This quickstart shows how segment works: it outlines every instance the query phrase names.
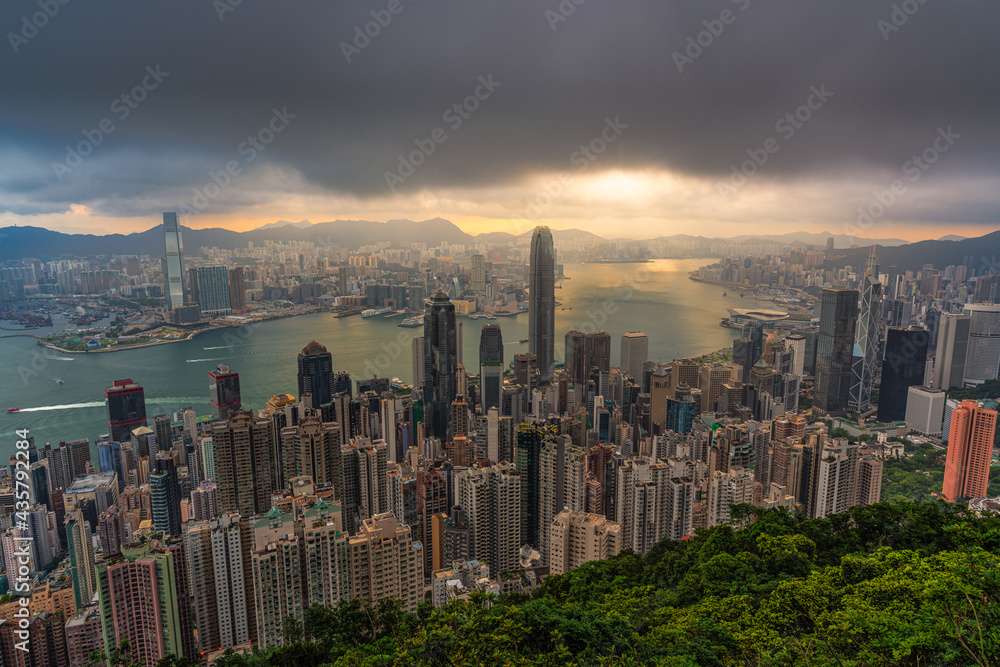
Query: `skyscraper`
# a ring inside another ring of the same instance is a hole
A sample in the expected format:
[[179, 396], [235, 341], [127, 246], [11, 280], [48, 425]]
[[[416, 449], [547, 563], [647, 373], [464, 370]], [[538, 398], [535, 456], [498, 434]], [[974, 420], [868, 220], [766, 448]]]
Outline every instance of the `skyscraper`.
[[257, 418], [249, 411], [240, 410], [232, 414], [228, 420], [214, 425], [212, 429], [213, 454], [220, 511], [224, 513], [238, 512], [245, 516], [266, 512], [271, 506], [271, 495], [274, 490], [274, 466], [271, 459], [272, 424], [270, 420]]
[[761, 357], [763, 352], [763, 330], [761, 322], [754, 320], [743, 325], [740, 338], [734, 339], [732, 348], [733, 352], [733, 362], [739, 366], [741, 370], [740, 380], [744, 383], [749, 383], [751, 369]]
[[906, 419], [906, 405], [909, 388], [922, 385], [929, 335], [925, 329], [914, 327], [908, 328], [889, 328], [887, 332], [884, 361], [883, 359], [877, 417], [880, 422], [900, 421]]
[[486, 294], [486, 262], [485, 257], [481, 254], [474, 254], [471, 259], [471, 283], [472, 291], [480, 302], [478, 305], [481, 310]]
[[455, 400], [457, 391], [457, 338], [454, 306], [445, 292], [438, 290], [427, 303], [424, 318], [424, 387], [423, 391], [425, 424], [425, 432], [428, 437], [436, 437], [444, 441], [448, 440], [451, 417], [451, 403]]
[[981, 408], [976, 400], [963, 400], [961, 406], [952, 410], [942, 494], [944, 499], [953, 502], [961, 498], [971, 498], [984, 497], [988, 486], [992, 451], [998, 411]]
[[1000, 370], [1000, 305], [988, 304], [966, 304], [963, 308], [963, 313], [971, 316], [968, 344], [964, 372], [964, 382], [966, 386], [981, 384], [986, 381], [996, 379]]
[[944, 314], [940, 317], [931, 386], [936, 389], [948, 390], [955, 387], [962, 387], [964, 382], [966, 357], [969, 344], [969, 334], [971, 323], [971, 315]]
[[564, 356], [564, 368], [572, 384], [585, 383], [588, 372], [586, 363], [585, 342], [585, 334], [581, 331], [573, 329], [565, 333]]
[[131, 379], [115, 380], [113, 386], [104, 389], [108, 414], [108, 423], [112, 441], [123, 442], [130, 441], [132, 431], [138, 427], [147, 425], [143, 386], [134, 383]]
[[489, 323], [482, 326], [480, 341], [480, 404], [482, 413], [486, 414], [491, 407], [500, 407], [503, 386], [504, 360], [502, 333], [499, 324]]
[[330, 402], [333, 394], [332, 387], [333, 366], [332, 361], [332, 356], [324, 346], [315, 341], [311, 341], [298, 355], [298, 399], [303, 402], [305, 393], [311, 396], [311, 407], [316, 408]]
[[620, 349], [620, 369], [632, 376], [636, 381], [641, 383], [642, 378], [643, 364], [648, 358], [648, 336], [639, 330], [622, 334]]
[[245, 291], [244, 268], [241, 266], [229, 269], [229, 281], [230, 303], [233, 310], [241, 310], [245, 308]]
[[[849, 410], [860, 413], [869, 410], [872, 390], [874, 386], [880, 336], [879, 329], [880, 302], [882, 286], [878, 278], [878, 265], [873, 244], [862, 283], [860, 311], [857, 322], [852, 367], [852, 376], [848, 404]], [[902, 401], [905, 405], [905, 390]]]
[[550, 380], [553, 374], [555, 299], [554, 290], [555, 268], [555, 258], [552, 234], [547, 226], [535, 227], [531, 241], [529, 287], [529, 352], [536, 355], [542, 381]]
[[252, 539], [249, 522], [236, 514], [228, 514], [211, 520], [190, 522], [186, 527], [185, 546], [188, 574], [192, 582], [191, 589], [197, 627], [199, 649], [205, 653], [242, 644], [256, 638], [254, 611], [254, 593], [250, 557]]
[[[611, 345], [611, 336], [607, 331], [599, 330], [601, 331], [588, 332], [585, 337], [585, 345], [586, 365], [585, 372], [588, 377], [595, 367], [602, 373], [610, 373]], [[538, 367], [541, 368], [540, 362]]]
[[500, 463], [490, 467], [466, 469], [456, 474], [456, 502], [464, 511], [470, 527], [469, 557], [485, 561], [497, 574], [518, 568], [519, 562], [521, 527], [521, 477], [512, 463]]
[[153, 470], [150, 475], [153, 521], [157, 530], [171, 536], [181, 536], [180, 498], [180, 488], [178, 484], [178, 478], [173, 458], [169, 455], [165, 456], [161, 454], [152, 459]]
[[173, 212], [163, 212], [163, 222], [165, 241], [165, 271], [164, 275], [166, 303], [168, 310], [185, 305], [185, 297], [183, 273], [183, 248], [180, 228], [177, 213]]
[[198, 267], [198, 279], [199, 303], [202, 313], [218, 316], [227, 315], [232, 312], [232, 305], [230, 299], [230, 283], [229, 272], [225, 266], [215, 265], [211, 266]]
[[102, 630], [105, 640], [105, 650], [110, 650], [124, 640], [129, 640], [133, 656], [142, 664], [152, 665], [167, 655], [195, 658], [191, 613], [188, 602], [189, 592], [181, 540], [151, 539], [122, 550], [122, 556], [97, 563], [97, 574]]
[[214, 371], [209, 371], [210, 381], [210, 398], [213, 408], [213, 418], [217, 420], [226, 420], [234, 412], [241, 409], [241, 399], [239, 375], [224, 364], [220, 364]]
[[817, 376], [814, 397], [814, 406], [820, 413], [833, 416], [844, 416], [847, 412], [853, 361], [853, 342], [856, 328], [858, 295], [858, 290], [835, 288], [824, 288], [820, 310], [820, 326], [817, 356]]

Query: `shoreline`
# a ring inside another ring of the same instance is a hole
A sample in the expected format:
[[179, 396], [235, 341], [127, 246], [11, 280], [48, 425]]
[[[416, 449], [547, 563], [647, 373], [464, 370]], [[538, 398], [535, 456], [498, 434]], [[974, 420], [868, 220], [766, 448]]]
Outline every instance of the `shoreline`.
[[[154, 342], [116, 346], [91, 350], [68, 350], [40, 339], [36, 345], [66, 354], [83, 355], [90, 354], [120, 352], [168, 344], [180, 343], [192, 340], [202, 333], [229, 328], [239, 328], [248, 323], [231, 324], [214, 325], [192, 331], [188, 337], [169, 340], [158, 340]], [[287, 319], [304, 315], [310, 315], [324, 312], [321, 308], [304, 312], [281, 314], [250, 322], [251, 326], [257, 324], [274, 320]], [[163, 326], [170, 326], [169, 323]]]

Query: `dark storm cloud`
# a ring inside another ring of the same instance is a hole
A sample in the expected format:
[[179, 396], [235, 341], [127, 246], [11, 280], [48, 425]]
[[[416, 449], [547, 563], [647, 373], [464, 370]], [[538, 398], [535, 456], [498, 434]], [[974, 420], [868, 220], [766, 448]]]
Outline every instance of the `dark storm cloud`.
[[[366, 196], [388, 193], [384, 174], [440, 127], [448, 137], [401, 188], [488, 185], [510, 181], [533, 171], [564, 170], [574, 148], [598, 135], [606, 119], [618, 117], [630, 128], [601, 160], [601, 167], [659, 167], [719, 179], [776, 131], [774, 123], [806, 102], [811, 86], [824, 85], [835, 94], [766, 164], [768, 178], [829, 174], [848, 169], [896, 169], [941, 126], [953, 126], [964, 135], [962, 151], [949, 156], [950, 172], [997, 173], [1000, 58], [995, 42], [1000, 6], [992, 2], [872, 2], [593, 0], [509, 0], [505, 1], [405, 0], [366, 2], [229, 3], [225, 0], [69, 2], [59, 8], [29, 40], [22, 19], [40, 12], [38, 0], [6, 0], [0, 9], [0, 90], [0, 189], [7, 209], [22, 212], [57, 210], [70, 202], [91, 201], [107, 212], [128, 216], [151, 200], [185, 197], [229, 160], [245, 160], [238, 147], [265, 127], [275, 107], [297, 116], [245, 169], [248, 184], [261, 177], [261, 164], [285, 165], [302, 173], [311, 187]], [[105, 118], [115, 126], [79, 165], [59, 181], [51, 166]], [[444, 111], [475, 92], [480, 76], [492, 76], [501, 85], [455, 130], [441, 117]], [[167, 75], [121, 118], [122, 100], [158, 65]], [[342, 49], [373, 19], [372, 10], [386, 23], [362, 48]], [[229, 206], [246, 203], [236, 190], [223, 197]]]

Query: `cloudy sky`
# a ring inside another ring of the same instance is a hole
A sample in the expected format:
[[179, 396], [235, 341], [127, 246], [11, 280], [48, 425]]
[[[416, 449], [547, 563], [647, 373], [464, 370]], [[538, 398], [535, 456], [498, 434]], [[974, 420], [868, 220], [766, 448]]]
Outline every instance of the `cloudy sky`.
[[951, 0], [805, 2], [801, 0], [373, 0], [368, 2], [196, 0], [149, 1], [5, 0], [0, 10], [0, 225], [37, 225], [65, 231], [126, 232], [155, 226], [162, 210], [181, 209], [186, 226], [249, 229], [271, 221], [448, 217], [469, 232], [526, 229], [535, 224], [584, 228], [609, 237], [687, 233], [722, 236], [802, 230], [912, 239], [985, 233], [1000, 227], [1000, 52], [995, 45], [1000, 3]]

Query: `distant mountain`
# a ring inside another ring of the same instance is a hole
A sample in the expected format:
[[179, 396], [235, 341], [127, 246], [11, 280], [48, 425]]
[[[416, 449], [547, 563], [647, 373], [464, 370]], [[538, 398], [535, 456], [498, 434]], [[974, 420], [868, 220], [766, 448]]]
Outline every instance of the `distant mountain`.
[[947, 235], [937, 239], [940, 241], [960, 241], [966, 239], [967, 237], [956, 235]]
[[[444, 244], [485, 245], [527, 244], [534, 229], [528, 228], [520, 233], [498, 232], [470, 235], [448, 220], [434, 218], [418, 222], [404, 219], [381, 222], [361, 220], [338, 220], [318, 223], [277, 221], [247, 232], [236, 232], [220, 228], [200, 229], [182, 228], [186, 255], [196, 255], [201, 247], [235, 248], [272, 241], [310, 241], [321, 246], [353, 249], [388, 241], [395, 247], [407, 247], [412, 243], [425, 243], [429, 248]], [[146, 231], [124, 235], [68, 234], [31, 226], [17, 226], [0, 229], [0, 259], [86, 257], [117, 254], [162, 256], [164, 245], [162, 226], [158, 225]], [[885, 267], [893, 265], [906, 269], [918, 269], [928, 262], [941, 267], [951, 264], [960, 264], [965, 256], [990, 257], [1000, 254], [1000, 231], [977, 239], [948, 236], [943, 240], [907, 244], [899, 239], [878, 240], [880, 264]], [[727, 239], [685, 235], [663, 236], [652, 241], [700, 243], [706, 250], [714, 243], [813, 245], [825, 247], [827, 237], [835, 237], [836, 251], [827, 266], [862, 265], [868, 252], [866, 248], [872, 241], [824, 232], [816, 234], [800, 232], [780, 235], [745, 235]], [[599, 243], [606, 240], [590, 232], [577, 229], [553, 230], [555, 243]], [[621, 243], [641, 245], [650, 241], [620, 239]]]
[[303, 229], [310, 227], [313, 224], [308, 220], [304, 220], [297, 222], [289, 222], [284, 220], [264, 224], [252, 231], [291, 226]]
[[[518, 235], [503, 232], [469, 235], [447, 219], [435, 218], [418, 222], [403, 219], [380, 222], [361, 220], [339, 220], [321, 223], [276, 221], [246, 232], [236, 232], [219, 228], [197, 229], [182, 227], [182, 237], [186, 253], [192, 255], [201, 247], [235, 248], [269, 241], [311, 241], [320, 246], [354, 248], [390, 241], [395, 247], [406, 247], [420, 241], [431, 248], [445, 243], [466, 245], [485, 244], [503, 245], [528, 241], [533, 230], [529, 229]], [[163, 251], [162, 224], [145, 231], [124, 235], [66, 234], [38, 227], [22, 226], [2, 228], [0, 238], [0, 259], [82, 257], [119, 254], [160, 255]], [[598, 235], [576, 229], [552, 231], [556, 242], [602, 240]]]
[[[978, 276], [991, 268], [995, 268], [1000, 260], [1000, 230], [977, 238], [963, 238], [959, 240], [928, 240], [895, 247], [878, 247], [876, 251], [881, 271], [885, 272], [892, 267], [899, 271], [910, 270], [918, 270], [926, 264], [931, 264], [939, 269], [951, 265], [961, 265], [967, 257], [973, 257], [973, 266]], [[836, 250], [835, 256], [826, 262], [828, 268], [837, 268], [847, 265], [858, 267], [863, 266], [870, 251], [867, 247]]]

